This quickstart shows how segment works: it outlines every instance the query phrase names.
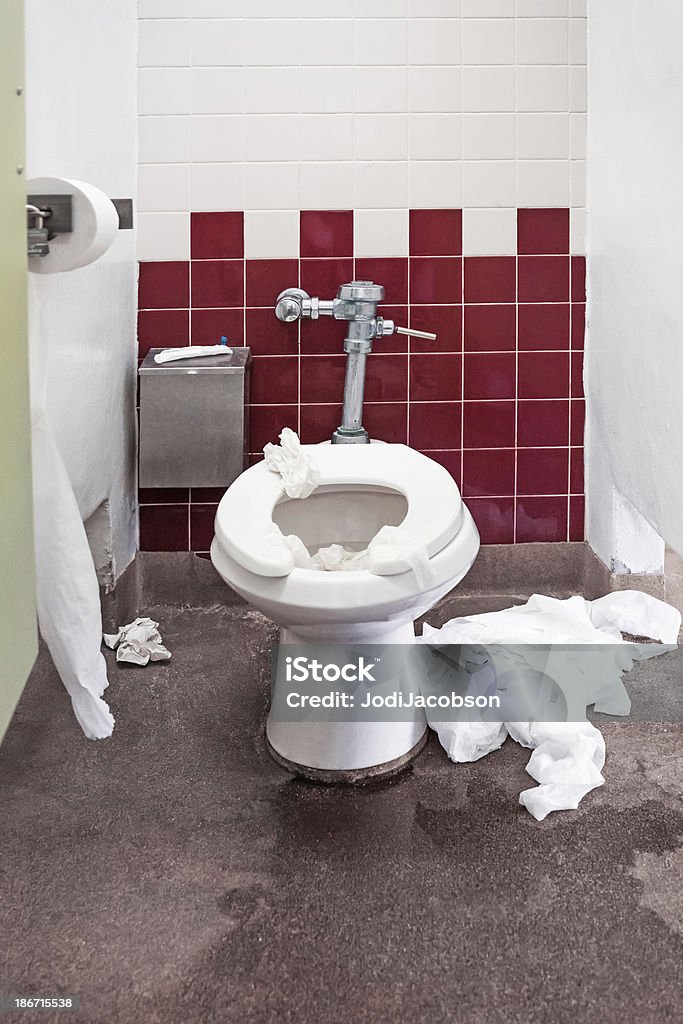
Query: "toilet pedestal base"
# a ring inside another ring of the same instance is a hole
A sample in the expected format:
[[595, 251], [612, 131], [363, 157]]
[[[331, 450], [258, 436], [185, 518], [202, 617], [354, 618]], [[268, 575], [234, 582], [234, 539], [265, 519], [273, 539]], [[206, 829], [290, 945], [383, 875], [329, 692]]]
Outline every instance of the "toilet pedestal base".
[[398, 774], [418, 756], [425, 746], [429, 737], [429, 731], [425, 725], [424, 733], [414, 746], [404, 754], [392, 760], [371, 767], [349, 770], [340, 770], [318, 769], [291, 761], [279, 754], [271, 744], [266, 735], [266, 746], [271, 757], [281, 766], [293, 774], [314, 782], [325, 785], [350, 785], [361, 786], [380, 779], [384, 780]]

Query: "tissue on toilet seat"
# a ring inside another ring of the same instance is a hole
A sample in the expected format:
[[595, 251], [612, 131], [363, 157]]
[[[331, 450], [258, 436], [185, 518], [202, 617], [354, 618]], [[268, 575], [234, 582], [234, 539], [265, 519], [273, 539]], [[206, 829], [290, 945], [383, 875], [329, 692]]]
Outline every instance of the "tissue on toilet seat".
[[320, 480], [320, 472], [310, 455], [304, 452], [297, 434], [290, 428], [285, 427], [279, 435], [280, 446], [268, 442], [263, 449], [266, 465], [273, 471], [279, 473], [282, 478], [286, 494], [292, 498], [306, 498], [316, 489]]

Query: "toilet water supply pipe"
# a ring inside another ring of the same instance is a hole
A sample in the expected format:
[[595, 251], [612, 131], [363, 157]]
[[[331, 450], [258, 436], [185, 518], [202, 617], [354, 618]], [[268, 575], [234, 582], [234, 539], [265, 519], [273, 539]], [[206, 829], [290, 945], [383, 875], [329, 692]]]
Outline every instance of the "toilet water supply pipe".
[[343, 344], [347, 357], [343, 401], [342, 422], [332, 436], [331, 443], [370, 443], [369, 435], [362, 425], [362, 416], [367, 355], [371, 352], [373, 339], [396, 333], [431, 340], [436, 340], [436, 334], [397, 326], [394, 322], [377, 314], [377, 306], [385, 297], [385, 288], [370, 281], [353, 281], [340, 286], [334, 300], [321, 300], [298, 288], [286, 289], [278, 296], [275, 307], [276, 317], [283, 322], [293, 322], [303, 318], [318, 319], [321, 315], [347, 321], [347, 334]]

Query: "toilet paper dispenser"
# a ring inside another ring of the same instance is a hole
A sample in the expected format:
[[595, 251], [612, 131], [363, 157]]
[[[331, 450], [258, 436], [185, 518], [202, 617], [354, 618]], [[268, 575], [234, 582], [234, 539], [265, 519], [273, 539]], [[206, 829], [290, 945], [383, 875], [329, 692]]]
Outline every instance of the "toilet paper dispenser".
[[[28, 256], [47, 256], [50, 251], [49, 242], [60, 234], [67, 234], [73, 232], [73, 196], [69, 194], [28, 194], [26, 203], [27, 223], [27, 248]], [[119, 229], [125, 230], [133, 228], [133, 208], [132, 199], [111, 199], [119, 217]]]

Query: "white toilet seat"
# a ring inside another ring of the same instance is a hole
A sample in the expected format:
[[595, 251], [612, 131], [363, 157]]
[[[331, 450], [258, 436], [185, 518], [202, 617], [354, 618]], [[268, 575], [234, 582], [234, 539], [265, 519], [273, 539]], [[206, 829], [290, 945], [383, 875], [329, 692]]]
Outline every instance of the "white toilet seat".
[[[320, 470], [320, 487], [334, 485], [384, 487], [402, 493], [408, 502], [406, 517], [393, 533], [397, 546], [410, 550], [425, 549], [431, 559], [454, 538], [462, 524], [464, 507], [457, 486], [447, 470], [429, 458], [403, 444], [343, 445], [303, 445]], [[287, 577], [295, 567], [295, 556], [272, 517], [275, 507], [285, 495], [281, 477], [260, 462], [246, 471], [232, 483], [219, 504], [215, 523], [216, 543], [242, 567], [260, 576]], [[410, 565], [401, 556], [390, 559], [385, 558], [371, 570], [378, 575], [396, 575], [409, 571]]]

